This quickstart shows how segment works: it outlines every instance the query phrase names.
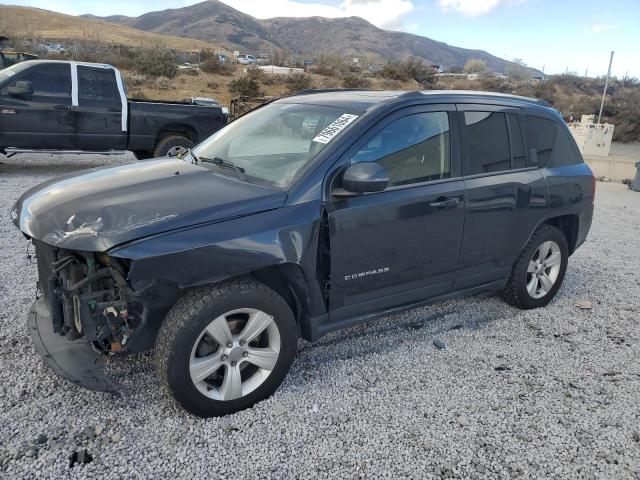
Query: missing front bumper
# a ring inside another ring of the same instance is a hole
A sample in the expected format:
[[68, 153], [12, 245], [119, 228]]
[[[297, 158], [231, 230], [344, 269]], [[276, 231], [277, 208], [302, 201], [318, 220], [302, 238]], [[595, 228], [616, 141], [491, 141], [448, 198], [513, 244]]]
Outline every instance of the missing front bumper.
[[28, 320], [29, 330], [35, 347], [46, 365], [57, 374], [72, 383], [91, 390], [110, 393], [120, 397], [120, 388], [116, 383], [106, 377], [104, 370], [105, 366], [105, 356], [97, 352], [83, 338], [71, 341], [64, 336], [54, 333], [50, 314], [45, 300], [42, 296], [34, 302], [31, 307]]

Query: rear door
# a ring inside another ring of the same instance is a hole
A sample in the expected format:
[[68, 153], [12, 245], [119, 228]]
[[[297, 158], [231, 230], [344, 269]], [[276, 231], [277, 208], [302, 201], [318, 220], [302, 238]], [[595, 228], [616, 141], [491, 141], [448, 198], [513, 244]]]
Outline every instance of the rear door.
[[519, 109], [507, 106], [458, 104], [462, 151], [462, 167], [467, 195], [466, 218], [460, 260], [460, 275], [455, 284], [455, 290], [491, 283], [508, 277], [514, 262], [539, 219], [547, 204], [547, 191], [546, 182], [540, 170], [529, 161], [525, 146], [524, 127], [524, 117]]
[[123, 129], [122, 120], [123, 107], [114, 69], [89, 66], [77, 65], [78, 91], [78, 104], [75, 108], [76, 114], [77, 139], [78, 149], [85, 150], [121, 150], [126, 148], [126, 133]]
[[[71, 105], [71, 71], [68, 63], [44, 63], [33, 66], [14, 74], [10, 81], [4, 83], [0, 91], [0, 146], [36, 149], [75, 149], [75, 131], [74, 116]], [[9, 96], [9, 88], [22, 81], [31, 83], [32, 94], [21, 97]]]
[[432, 105], [403, 109], [387, 117], [360, 140], [347, 154], [351, 163], [376, 161], [387, 169], [390, 179], [389, 187], [384, 191], [347, 198], [332, 198], [327, 205], [329, 223], [331, 256], [330, 319], [335, 321], [395, 306], [413, 303], [450, 291], [457, 266], [464, 219], [464, 183], [459, 177], [459, 160], [454, 105]]

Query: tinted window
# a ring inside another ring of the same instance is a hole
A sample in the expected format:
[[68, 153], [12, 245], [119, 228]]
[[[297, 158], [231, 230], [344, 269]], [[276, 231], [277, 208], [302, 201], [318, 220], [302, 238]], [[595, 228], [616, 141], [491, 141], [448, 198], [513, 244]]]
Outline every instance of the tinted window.
[[364, 146], [352, 159], [352, 163], [367, 161], [375, 161], [384, 166], [388, 173], [390, 181], [389, 186], [403, 185], [446, 178], [451, 177], [450, 144], [448, 114], [444, 112], [429, 112], [402, 117], [392, 122], [388, 125]]
[[32, 101], [44, 101], [65, 104], [70, 103], [71, 89], [71, 84], [70, 67], [67, 65], [45, 65], [30, 69], [22, 74], [14, 75], [15, 79], [8, 84], [1, 93], [6, 94], [6, 88], [14, 85], [19, 81], [26, 81], [31, 82], [33, 90]]
[[517, 116], [513, 114], [507, 114], [507, 118], [511, 143], [512, 164], [511, 165], [512, 169], [522, 168], [526, 167], [526, 157], [524, 143], [521, 129]]
[[533, 116], [527, 116], [527, 120], [529, 125], [531, 137], [531, 146], [537, 151], [538, 163], [539, 166], [546, 166], [551, 155], [551, 153], [555, 144], [557, 132], [557, 126], [555, 122], [551, 120]]
[[550, 159], [549, 166], [558, 166], [583, 163], [583, 160], [575, 141], [569, 131], [561, 126], [558, 127], [556, 142]]
[[81, 104], [83, 100], [93, 100], [110, 101], [114, 102], [119, 101], [119, 94], [117, 90], [117, 86], [114, 71], [110, 69], [96, 68], [78, 66], [78, 97]]
[[511, 161], [508, 130], [505, 113], [468, 111], [464, 113], [465, 124], [466, 154], [469, 161], [467, 174], [477, 174], [507, 170], [511, 168]]

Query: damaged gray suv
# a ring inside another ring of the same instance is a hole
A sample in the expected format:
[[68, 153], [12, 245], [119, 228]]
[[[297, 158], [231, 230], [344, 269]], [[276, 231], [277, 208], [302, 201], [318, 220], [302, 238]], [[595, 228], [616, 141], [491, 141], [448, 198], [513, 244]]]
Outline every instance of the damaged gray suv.
[[280, 99], [239, 118], [180, 156], [73, 173], [44, 183], [23, 194], [11, 212], [15, 224], [36, 247], [39, 291], [30, 313], [30, 330], [36, 347], [52, 370], [74, 383], [96, 390], [115, 392], [120, 387], [103, 374], [104, 358], [154, 349], [162, 387], [188, 411], [199, 416], [223, 415], [248, 407], [272, 394], [284, 379], [294, 359], [299, 337], [312, 341], [329, 332], [387, 314], [441, 300], [486, 292], [499, 292], [511, 305], [527, 309], [545, 306], [561, 287], [570, 255], [584, 242], [591, 224], [596, 183], [560, 115], [543, 102], [520, 97], [473, 92], [414, 92], [320, 91]]

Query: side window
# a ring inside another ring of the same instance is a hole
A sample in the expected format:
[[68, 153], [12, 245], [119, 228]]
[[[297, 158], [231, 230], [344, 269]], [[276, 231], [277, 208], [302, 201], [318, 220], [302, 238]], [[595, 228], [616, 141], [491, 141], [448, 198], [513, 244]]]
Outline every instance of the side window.
[[82, 66], [78, 66], [78, 98], [81, 105], [83, 101], [105, 101], [115, 103], [119, 102], [119, 94], [115, 77], [115, 72], [111, 69], [97, 68]]
[[465, 125], [464, 136], [466, 143], [466, 156], [469, 162], [465, 174], [469, 175], [509, 170], [511, 166], [511, 161], [509, 137], [505, 113], [495, 112], [465, 111], [464, 116]]
[[352, 159], [352, 163], [374, 161], [385, 167], [389, 176], [389, 186], [405, 185], [447, 178], [451, 177], [450, 136], [448, 114], [444, 112], [428, 112], [409, 115], [393, 121], [371, 139]]
[[529, 126], [531, 138], [531, 146], [537, 151], [538, 163], [539, 166], [545, 166], [547, 165], [556, 141], [557, 130], [558, 130], [556, 123], [552, 120], [528, 115], [527, 119]]
[[565, 126], [558, 125], [558, 128], [556, 142], [550, 159], [549, 166], [559, 166], [583, 163], [584, 162], [577, 146], [571, 134]]
[[70, 67], [61, 63], [60, 65], [45, 65], [30, 69], [22, 74], [15, 76], [15, 80], [6, 85], [1, 94], [5, 95], [8, 87], [14, 86], [19, 81], [26, 81], [32, 83], [33, 93], [30, 100], [43, 103], [52, 103], [68, 105], [71, 103], [71, 82]]
[[513, 114], [507, 114], [507, 118], [511, 143], [512, 162], [511, 167], [513, 169], [526, 168], [526, 156], [522, 132], [517, 115]]

